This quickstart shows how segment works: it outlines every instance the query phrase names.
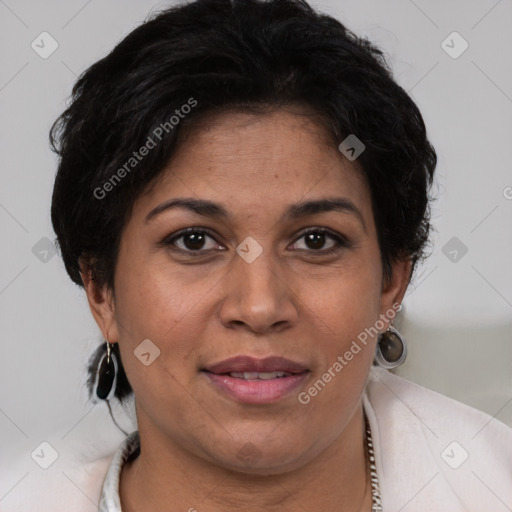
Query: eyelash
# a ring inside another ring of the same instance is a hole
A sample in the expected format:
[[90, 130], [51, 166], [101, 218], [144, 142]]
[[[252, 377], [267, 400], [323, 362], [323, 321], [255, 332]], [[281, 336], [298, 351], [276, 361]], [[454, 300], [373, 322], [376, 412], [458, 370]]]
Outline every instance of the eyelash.
[[[335, 246], [328, 249], [320, 250], [309, 249], [307, 252], [315, 253], [322, 256], [331, 255], [337, 252], [341, 249], [350, 247], [349, 241], [345, 236], [334, 233], [324, 228], [314, 228], [314, 227], [302, 232], [295, 240], [294, 244], [299, 240], [309, 234], [313, 233], [326, 235], [331, 238], [336, 242]], [[189, 234], [205, 234], [215, 240], [215, 237], [209, 228], [195, 227], [187, 228], [164, 238], [160, 245], [167, 247], [174, 244], [175, 241]], [[172, 249], [183, 253], [184, 252], [192, 257], [196, 257], [208, 252], [210, 250], [196, 250], [196, 251], [177, 248]]]

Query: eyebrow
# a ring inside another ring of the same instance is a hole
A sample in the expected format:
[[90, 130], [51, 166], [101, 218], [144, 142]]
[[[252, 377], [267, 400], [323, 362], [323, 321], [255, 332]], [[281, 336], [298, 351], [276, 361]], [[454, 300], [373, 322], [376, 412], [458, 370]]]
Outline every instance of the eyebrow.
[[[363, 216], [358, 208], [349, 199], [340, 197], [322, 199], [305, 201], [293, 204], [289, 206], [281, 218], [281, 221], [286, 221], [298, 219], [310, 215], [333, 211], [350, 214], [356, 217], [362, 225], [365, 232], [367, 232], [366, 226]], [[179, 207], [187, 209], [199, 215], [222, 219], [230, 219], [231, 217], [226, 208], [220, 204], [205, 199], [185, 198], [175, 198], [163, 202], [150, 211], [145, 220], [146, 224], [148, 222], [163, 212], [173, 208]]]

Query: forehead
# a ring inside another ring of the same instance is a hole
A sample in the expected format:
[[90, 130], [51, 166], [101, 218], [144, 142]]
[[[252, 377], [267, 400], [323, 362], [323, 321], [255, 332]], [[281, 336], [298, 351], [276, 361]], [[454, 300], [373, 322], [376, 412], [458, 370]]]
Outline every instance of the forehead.
[[333, 136], [318, 118], [305, 111], [286, 109], [261, 114], [242, 112], [234, 110], [206, 116], [181, 132], [177, 150], [166, 167], [146, 191], [142, 202], [145, 209], [151, 204], [168, 199], [172, 196], [193, 196], [227, 201], [233, 206], [269, 206], [274, 207], [310, 198], [345, 195], [361, 209], [371, 209], [369, 192], [362, 172], [355, 162], [348, 161], [340, 152]]

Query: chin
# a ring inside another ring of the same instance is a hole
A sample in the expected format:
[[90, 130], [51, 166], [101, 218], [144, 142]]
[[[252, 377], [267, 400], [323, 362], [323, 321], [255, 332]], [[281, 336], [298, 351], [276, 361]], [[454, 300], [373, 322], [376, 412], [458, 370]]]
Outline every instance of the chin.
[[307, 463], [314, 455], [307, 457], [306, 453], [312, 452], [312, 446], [303, 444], [305, 440], [291, 436], [282, 436], [270, 438], [264, 435], [256, 436], [250, 434], [227, 440], [227, 444], [222, 452], [218, 451], [219, 443], [210, 448], [209, 453], [217, 464], [229, 470], [254, 475], [275, 475], [285, 473], [296, 469]]

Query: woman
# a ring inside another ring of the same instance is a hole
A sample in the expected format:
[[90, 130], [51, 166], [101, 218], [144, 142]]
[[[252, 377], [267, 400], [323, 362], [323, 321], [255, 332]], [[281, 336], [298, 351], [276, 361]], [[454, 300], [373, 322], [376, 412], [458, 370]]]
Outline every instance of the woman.
[[300, 0], [199, 0], [162, 12], [130, 33], [109, 55], [89, 68], [74, 87], [72, 103], [52, 128], [52, 142], [60, 157], [52, 204], [52, 220], [68, 274], [84, 290], [104, 340], [91, 362], [89, 383], [91, 395], [103, 400], [135, 398], [137, 426], [113, 455], [86, 467], [80, 489], [86, 498], [62, 509], [114, 512], [181, 510], [206, 512], [240, 510], [396, 511], [400, 510], [507, 511], [512, 507], [512, 430], [487, 415], [388, 373], [405, 359], [407, 346], [392, 324], [429, 237], [429, 193], [437, 157], [428, 139], [422, 117], [412, 99], [397, 85], [379, 49]]

